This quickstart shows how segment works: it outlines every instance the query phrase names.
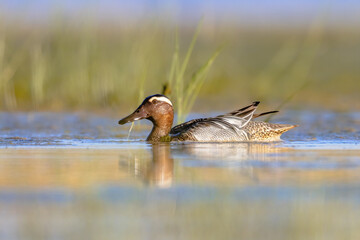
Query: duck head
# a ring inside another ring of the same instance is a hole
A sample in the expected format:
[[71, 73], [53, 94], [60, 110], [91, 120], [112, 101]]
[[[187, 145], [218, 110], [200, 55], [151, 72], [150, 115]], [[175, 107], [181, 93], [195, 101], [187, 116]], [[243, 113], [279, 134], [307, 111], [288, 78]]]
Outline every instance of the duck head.
[[165, 96], [160, 94], [156, 94], [147, 97], [133, 113], [123, 119], [119, 120], [119, 124], [121, 125], [139, 120], [144, 119], [150, 120], [153, 124], [153, 128], [149, 136], [148, 135], [147, 141], [159, 141], [163, 137], [167, 136], [170, 132], [173, 121], [174, 115], [173, 106], [170, 100]]

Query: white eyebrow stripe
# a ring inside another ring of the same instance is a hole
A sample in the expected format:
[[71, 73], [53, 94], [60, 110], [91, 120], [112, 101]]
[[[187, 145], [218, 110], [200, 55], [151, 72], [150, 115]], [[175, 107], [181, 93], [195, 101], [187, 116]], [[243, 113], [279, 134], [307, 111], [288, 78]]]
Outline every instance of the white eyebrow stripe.
[[149, 102], [151, 102], [156, 99], [158, 101], [166, 102], [167, 103], [171, 105], [172, 107], [172, 104], [170, 100], [168, 98], [164, 97], [153, 97], [149, 99]]

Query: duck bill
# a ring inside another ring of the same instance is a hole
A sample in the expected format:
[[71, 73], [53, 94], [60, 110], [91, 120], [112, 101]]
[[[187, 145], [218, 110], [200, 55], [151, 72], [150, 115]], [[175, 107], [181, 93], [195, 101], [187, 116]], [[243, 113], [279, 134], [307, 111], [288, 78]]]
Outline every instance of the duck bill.
[[121, 125], [131, 122], [132, 122], [143, 119], [147, 117], [145, 113], [141, 112], [137, 113], [138, 112], [135, 112], [126, 117], [118, 121], [120, 122], [117, 122]]

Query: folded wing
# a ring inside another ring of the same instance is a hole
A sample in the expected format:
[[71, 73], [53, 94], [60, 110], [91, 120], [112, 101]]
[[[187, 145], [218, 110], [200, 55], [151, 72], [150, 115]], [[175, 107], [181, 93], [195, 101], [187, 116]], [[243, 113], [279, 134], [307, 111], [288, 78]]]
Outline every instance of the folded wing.
[[225, 130], [232, 131], [237, 134], [243, 134], [242, 128], [247, 125], [249, 121], [253, 118], [256, 109], [260, 102], [256, 101], [258, 102], [254, 102], [250, 105], [235, 111], [223, 115], [215, 116], [217, 117], [194, 119], [176, 126], [172, 128], [170, 134], [175, 135], [187, 132], [197, 128], [212, 127]]

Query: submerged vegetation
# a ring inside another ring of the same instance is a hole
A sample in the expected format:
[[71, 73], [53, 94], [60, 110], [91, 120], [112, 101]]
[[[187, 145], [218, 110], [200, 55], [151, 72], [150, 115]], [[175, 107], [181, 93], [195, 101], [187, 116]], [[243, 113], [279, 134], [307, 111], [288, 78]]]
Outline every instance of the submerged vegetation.
[[[235, 25], [204, 27], [198, 28], [194, 35], [194, 28], [179, 25], [178, 35], [174, 37], [175, 27], [155, 20], [128, 27], [118, 25], [87, 23], [76, 25], [61, 20], [41, 26], [34, 26], [24, 23], [7, 23], [4, 19], [0, 26], [0, 106], [2, 110], [31, 110], [99, 109], [110, 108], [127, 112], [147, 95], [161, 92], [164, 84], [169, 84], [169, 93], [178, 110], [179, 120], [183, 120], [192, 107], [197, 96], [197, 107], [208, 109], [230, 109], [254, 100], [259, 100], [279, 107], [290, 100], [293, 106], [316, 106], [339, 109], [360, 108], [350, 103], [357, 102], [360, 85], [358, 78], [360, 74], [359, 63], [360, 31], [352, 29], [333, 29], [317, 22], [307, 28], [287, 29], [251, 29], [245, 26]], [[218, 47], [225, 45], [220, 56]]]

